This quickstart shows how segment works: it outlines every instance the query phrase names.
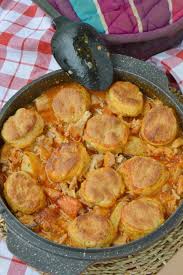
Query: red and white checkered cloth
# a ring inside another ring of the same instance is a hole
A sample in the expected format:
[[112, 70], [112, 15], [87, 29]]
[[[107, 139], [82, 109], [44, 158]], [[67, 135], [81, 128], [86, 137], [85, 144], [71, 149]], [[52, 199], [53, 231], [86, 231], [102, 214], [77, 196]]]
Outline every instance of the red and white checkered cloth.
[[0, 243], [0, 275], [40, 275], [40, 273], [34, 270], [28, 266], [20, 260], [11, 254], [8, 249], [6, 245], [6, 242], [1, 240]]
[[51, 25], [51, 19], [43, 13], [44, 12], [29, 0], [0, 0], [0, 107], [18, 90], [23, 86], [34, 79], [42, 75], [59, 68], [51, 53], [50, 41], [53, 35], [54, 31]]
[[[29, 0], [0, 0], [0, 108], [5, 104], [10, 97], [18, 91], [22, 86], [44, 74], [60, 68], [51, 54], [50, 41], [54, 32], [54, 30], [51, 25], [51, 19], [39, 8]], [[183, 43], [178, 47], [159, 54], [151, 58], [151, 61], [156, 64], [174, 77], [183, 93]], [[33, 270], [24, 263], [12, 255], [8, 250], [5, 241], [0, 240], [0, 275], [38, 275], [39, 273]]]
[[158, 67], [164, 71], [167, 75], [171, 77], [171, 80], [174, 80], [177, 85], [182, 92], [183, 94], [183, 40], [182, 43], [178, 46], [177, 47], [158, 54], [157, 54], [150, 58], [150, 61], [157, 65]]

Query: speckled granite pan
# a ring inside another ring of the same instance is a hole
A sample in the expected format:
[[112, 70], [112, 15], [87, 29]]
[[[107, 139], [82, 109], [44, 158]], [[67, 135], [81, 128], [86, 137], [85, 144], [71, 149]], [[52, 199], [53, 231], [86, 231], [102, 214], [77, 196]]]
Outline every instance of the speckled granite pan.
[[[149, 247], [171, 232], [174, 228], [180, 224], [183, 219], [183, 203], [177, 210], [160, 228], [147, 236], [138, 240], [125, 245], [108, 248], [96, 249], [84, 249], [72, 248], [53, 243], [47, 240], [42, 238], [27, 228], [18, 221], [8, 208], [2, 197], [0, 199], [0, 212], [3, 216], [8, 226], [7, 241], [8, 247], [12, 253], [29, 264], [40, 270], [54, 274], [65, 275], [73, 275], [80, 274], [87, 266], [100, 261], [104, 262], [108, 260], [121, 258], [126, 256], [135, 254]], [[115, 79], [123, 79], [131, 81], [139, 85], [143, 92], [150, 96], [157, 96], [165, 101], [164, 102], [174, 108], [179, 116], [181, 125], [183, 124], [183, 103], [173, 94], [169, 91], [167, 77], [156, 68], [148, 63], [143, 62], [129, 57], [118, 55], [112, 55], [115, 74]], [[50, 87], [63, 82], [69, 82], [72, 80], [65, 73], [60, 70], [46, 75], [34, 81], [23, 88], [13, 97], [9, 101], [4, 107], [0, 114], [0, 130], [5, 120], [19, 108], [24, 106], [38, 96], [44, 91]]]

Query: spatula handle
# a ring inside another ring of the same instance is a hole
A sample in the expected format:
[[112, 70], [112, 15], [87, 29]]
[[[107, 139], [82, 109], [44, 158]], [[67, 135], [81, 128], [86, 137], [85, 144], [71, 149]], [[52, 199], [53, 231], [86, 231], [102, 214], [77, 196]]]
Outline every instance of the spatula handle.
[[54, 19], [62, 15], [54, 8], [54, 7], [49, 4], [47, 0], [31, 0], [36, 4], [43, 10], [51, 17]]

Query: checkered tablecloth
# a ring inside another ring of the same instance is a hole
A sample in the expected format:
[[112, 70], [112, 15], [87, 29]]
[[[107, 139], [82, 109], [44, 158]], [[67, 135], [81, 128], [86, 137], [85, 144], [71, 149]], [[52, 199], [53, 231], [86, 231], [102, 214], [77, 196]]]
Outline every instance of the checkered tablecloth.
[[[59, 67], [51, 53], [50, 43], [54, 30], [51, 25], [51, 19], [39, 8], [29, 0], [0, 0], [0, 108], [7, 102], [9, 98], [19, 90], [23, 86], [42, 75], [60, 68]], [[183, 43], [178, 47], [159, 54], [151, 58], [151, 61], [173, 76], [183, 93]], [[39, 273], [30, 268], [24, 263], [12, 255], [8, 250], [5, 241], [0, 240], [0, 275], [38, 275]]]
[[169, 76], [171, 77], [170, 79], [175, 82], [177, 86], [182, 92], [183, 94], [183, 40], [182, 43], [178, 46], [177, 47], [158, 54], [157, 54], [150, 58], [150, 61], [157, 65], [160, 68]]
[[50, 41], [53, 35], [54, 31], [51, 25], [51, 19], [43, 13], [44, 12], [29, 0], [0, 0], [0, 107], [18, 90], [29, 82], [38, 77], [51, 71], [58, 69], [59, 67], [51, 54]]

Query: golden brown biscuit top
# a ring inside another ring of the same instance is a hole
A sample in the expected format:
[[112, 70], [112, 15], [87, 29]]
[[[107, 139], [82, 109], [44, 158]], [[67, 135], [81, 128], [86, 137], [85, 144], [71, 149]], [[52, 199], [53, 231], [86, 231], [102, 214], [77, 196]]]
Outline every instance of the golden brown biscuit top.
[[101, 234], [105, 236], [105, 235], [107, 232], [108, 226], [108, 222], [105, 217], [96, 215], [83, 215], [79, 217], [78, 216], [77, 223], [78, 229], [81, 233], [84, 239], [90, 239], [96, 241], [100, 240]]
[[106, 98], [108, 105], [112, 112], [119, 114], [123, 116], [132, 117], [139, 115], [142, 111], [143, 107], [143, 94], [142, 94], [137, 86], [129, 82], [121, 81], [117, 81], [112, 85], [107, 93]]
[[144, 197], [145, 198], [140, 198], [132, 201], [125, 205], [123, 209], [122, 210], [122, 223], [125, 224], [125, 223], [137, 230], [144, 231], [148, 231], [152, 229], [156, 228], [163, 219], [163, 213], [162, 208], [160, 204], [157, 200]]
[[34, 111], [29, 109], [21, 108], [22, 109], [18, 109], [16, 113], [8, 119], [4, 125], [3, 130], [7, 137], [10, 142], [13, 140], [19, 139], [25, 136], [27, 133], [31, 131], [34, 126], [36, 122], [36, 115]]
[[113, 115], [103, 114], [102, 115], [98, 115], [94, 116], [90, 119], [89, 118], [84, 134], [87, 141], [87, 137], [92, 138], [93, 143], [95, 141], [99, 143], [104, 144], [107, 146], [114, 145], [118, 145], [119, 143], [124, 144], [127, 142], [127, 136], [126, 134], [127, 130], [127, 126], [119, 119]]
[[72, 180], [73, 177], [75, 177], [79, 176], [88, 165], [89, 159], [89, 157], [87, 152], [85, 148], [81, 143], [70, 142], [68, 143], [63, 143], [59, 149], [59, 147], [53, 151], [51, 155], [47, 161], [45, 166], [45, 170], [47, 174], [48, 179], [54, 182], [61, 182], [67, 180]]
[[45, 206], [46, 205], [46, 201], [45, 196], [42, 189], [30, 175], [25, 172], [21, 171], [17, 172], [16, 172], [9, 176], [5, 183], [5, 187], [4, 192], [6, 198], [8, 202], [14, 211], [20, 211], [27, 214], [32, 213], [39, 210]]
[[85, 182], [84, 183], [83, 181], [81, 195], [83, 192], [84, 198], [84, 199], [90, 203], [103, 206], [103, 207], [110, 206], [114, 203], [117, 198], [118, 197], [123, 193], [124, 189], [124, 188], [121, 177], [115, 170], [109, 167], [104, 167], [106, 168], [100, 168], [93, 171], [88, 174]]
[[51, 157], [48, 161], [46, 167], [48, 168], [52, 168], [56, 172], [60, 173], [63, 176], [65, 176], [79, 160], [80, 159], [77, 153], [67, 153], [62, 155], [61, 152], [57, 151], [53, 153]]
[[64, 178], [71, 170], [80, 160], [80, 156], [77, 144], [71, 143], [69, 144], [63, 144], [60, 149], [58, 149], [54, 150], [47, 162], [45, 168], [47, 172], [48, 174], [50, 170], [52, 172], [56, 175], [58, 175], [58, 181], [60, 177], [61, 178]]
[[132, 105], [136, 105], [137, 103], [141, 102], [142, 98], [142, 94], [140, 93], [139, 88], [135, 85], [129, 82], [124, 82], [118, 81], [117, 83], [116, 81], [114, 85], [113, 83], [112, 89], [113, 95], [120, 101], [126, 104]]
[[172, 109], [166, 106], [164, 106], [160, 105], [153, 108], [146, 114], [142, 122], [141, 134], [144, 139], [148, 142], [154, 145], [164, 145], [169, 143], [173, 141], [176, 136], [177, 132], [177, 123], [176, 118]]
[[69, 225], [68, 232], [72, 242], [77, 246], [82, 247], [102, 247], [111, 243], [114, 237], [114, 229], [111, 222], [110, 223], [109, 219], [104, 216], [95, 214], [96, 213], [89, 212], [89, 213], [82, 215], [79, 216]]
[[81, 86], [77, 85], [71, 85], [67, 87], [63, 87], [53, 99], [52, 106], [56, 116], [61, 120], [65, 122], [74, 122], [78, 120], [84, 113], [87, 109], [89, 104], [89, 95], [85, 89]]
[[164, 166], [161, 163], [154, 159], [147, 157], [134, 157], [126, 161], [122, 167], [122, 171], [126, 168], [128, 169], [127, 172], [133, 183], [133, 185], [139, 188], [147, 187], [152, 185], [158, 181], [161, 175], [164, 170]]

